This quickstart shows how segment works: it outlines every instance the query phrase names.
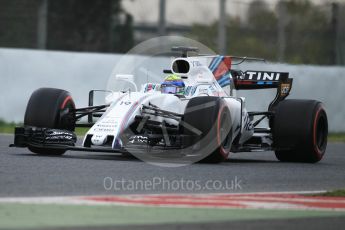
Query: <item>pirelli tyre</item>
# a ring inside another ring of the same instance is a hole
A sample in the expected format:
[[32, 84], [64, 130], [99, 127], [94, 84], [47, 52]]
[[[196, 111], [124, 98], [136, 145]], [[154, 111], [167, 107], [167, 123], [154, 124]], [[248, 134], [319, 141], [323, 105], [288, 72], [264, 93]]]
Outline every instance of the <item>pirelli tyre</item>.
[[218, 163], [227, 159], [230, 151], [232, 139], [232, 135], [231, 126], [232, 128], [231, 115], [229, 109], [224, 99], [217, 97], [203, 97], [191, 98], [186, 107], [183, 120], [184, 124], [184, 133], [188, 136], [196, 136], [191, 142], [190, 145], [195, 147], [197, 152], [203, 157], [200, 162], [211, 163]]
[[[58, 129], [65, 130], [74, 131], [75, 127], [75, 123], [74, 114], [67, 112], [71, 109], [75, 109], [75, 105], [70, 93], [64, 90], [52, 88], [40, 88], [32, 93], [32, 94], [27, 105], [24, 120], [24, 126], [42, 128]], [[29, 146], [29, 150], [35, 153], [43, 155], [61, 155], [65, 153], [65, 150], [61, 149], [51, 149], [41, 148]]]
[[276, 148], [275, 155], [280, 161], [287, 162], [300, 162], [315, 163], [321, 160], [325, 153], [327, 145], [328, 126], [327, 115], [325, 110], [321, 102], [313, 100], [286, 100], [281, 102], [273, 109], [274, 113], [273, 121], [271, 124], [274, 146]]

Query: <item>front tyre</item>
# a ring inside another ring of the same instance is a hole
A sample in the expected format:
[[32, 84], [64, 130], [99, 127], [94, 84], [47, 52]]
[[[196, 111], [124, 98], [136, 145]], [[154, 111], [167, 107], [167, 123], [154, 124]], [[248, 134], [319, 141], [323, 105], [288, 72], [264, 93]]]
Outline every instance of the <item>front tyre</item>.
[[231, 115], [229, 109], [224, 99], [216, 97], [203, 97], [197, 97], [190, 99], [186, 107], [183, 122], [185, 123], [184, 132], [187, 136], [196, 136], [196, 131], [200, 131], [201, 133], [197, 138], [193, 139], [191, 145], [193, 146], [197, 146], [198, 151], [203, 158], [200, 162], [211, 163], [218, 163], [227, 159], [231, 148], [232, 138], [232, 133], [231, 126], [232, 128]]
[[321, 160], [325, 153], [327, 145], [328, 126], [327, 115], [325, 110], [321, 102], [312, 100], [285, 100], [278, 104], [273, 110], [275, 113], [272, 125], [272, 129], [274, 145], [277, 150], [275, 152], [277, 159], [284, 162], [298, 162], [315, 163]]
[[[24, 126], [29, 126], [41, 128], [62, 129], [72, 131], [74, 131], [75, 127], [75, 118], [74, 113], [69, 112], [71, 109], [75, 109], [75, 105], [70, 93], [64, 90], [52, 88], [40, 88], [32, 93], [27, 106], [24, 119]], [[37, 154], [44, 155], [61, 155], [65, 153], [65, 150], [59, 149], [53, 149], [41, 148], [29, 146], [29, 150]]]

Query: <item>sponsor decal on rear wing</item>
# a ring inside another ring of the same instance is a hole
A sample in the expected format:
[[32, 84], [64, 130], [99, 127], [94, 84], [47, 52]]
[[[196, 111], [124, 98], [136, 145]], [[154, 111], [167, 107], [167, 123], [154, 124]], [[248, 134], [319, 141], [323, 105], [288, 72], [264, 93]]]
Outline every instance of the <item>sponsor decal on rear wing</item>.
[[274, 88], [278, 88], [280, 84], [280, 83], [285, 82], [289, 79], [289, 73], [285, 72], [278, 72], [258, 71], [254, 71], [250, 70], [245, 72], [234, 77], [235, 88], [238, 89], [255, 89]]

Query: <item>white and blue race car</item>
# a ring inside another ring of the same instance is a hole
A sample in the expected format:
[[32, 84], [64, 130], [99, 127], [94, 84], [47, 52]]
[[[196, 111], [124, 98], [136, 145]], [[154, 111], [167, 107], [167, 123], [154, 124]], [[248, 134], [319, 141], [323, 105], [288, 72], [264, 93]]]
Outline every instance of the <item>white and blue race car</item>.
[[[89, 94], [89, 107], [77, 108], [69, 92], [60, 89], [42, 88], [34, 91], [27, 105], [23, 126], [15, 129], [14, 147], [26, 147], [34, 153], [49, 155], [62, 155], [68, 150], [106, 152], [129, 154], [150, 161], [176, 162], [187, 161], [221, 162], [229, 158], [229, 153], [259, 151], [274, 151], [279, 161], [304, 162], [314, 163], [321, 160], [326, 150], [328, 130], [327, 115], [321, 102], [312, 100], [284, 100], [289, 95], [292, 85], [292, 80], [286, 72], [244, 71], [232, 69], [232, 61], [239, 57], [225, 56], [188, 56], [189, 52], [196, 52], [197, 48], [187, 47], [173, 47], [174, 52], [182, 52], [181, 57], [174, 58], [169, 69], [163, 71], [183, 82], [183, 90], [179, 91], [173, 84], [145, 83], [139, 91], [134, 81], [134, 76], [117, 74], [116, 78], [123, 89], [119, 91], [110, 91], [105, 100], [105, 104], [93, 105], [94, 94], [98, 90], [91, 90]], [[277, 88], [276, 96], [265, 111], [247, 111], [244, 98], [234, 96], [234, 90]], [[77, 137], [74, 132], [76, 127], [89, 127], [81, 146], [76, 146]], [[258, 126], [264, 119], [268, 120], [268, 126], [264, 128]], [[87, 117], [87, 122], [81, 122], [82, 117]]]

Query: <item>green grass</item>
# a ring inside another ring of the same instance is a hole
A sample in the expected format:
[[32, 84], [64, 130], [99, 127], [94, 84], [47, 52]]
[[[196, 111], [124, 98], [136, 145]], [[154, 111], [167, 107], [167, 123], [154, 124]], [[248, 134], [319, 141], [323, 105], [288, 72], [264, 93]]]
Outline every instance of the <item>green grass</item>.
[[345, 142], [345, 133], [330, 133], [328, 137], [328, 140], [331, 142]]
[[75, 132], [77, 136], [84, 136], [89, 129], [90, 128], [83, 128], [79, 127], [75, 129]]
[[300, 210], [296, 210], [234, 209], [201, 208], [155, 207], [127, 206], [105, 205], [70, 205], [48, 204], [31, 204], [9, 203], [0, 203], [0, 229], [34, 229], [86, 227], [91, 228], [106, 226], [127, 226], [160, 224], [217, 222], [247, 220], [267, 220], [295, 218], [341, 217], [345, 217], [345, 212]]
[[320, 196], [335, 197], [345, 197], [345, 189], [338, 189], [340, 190], [329, 191], [324, 193], [318, 194], [316, 194], [316, 196]]
[[[12, 122], [10, 123], [6, 122], [1, 119], [0, 120], [0, 133], [10, 133], [8, 134], [14, 133], [14, 129], [16, 126], [20, 126], [23, 124], [21, 123], [16, 123]], [[330, 133], [328, 137], [328, 141], [331, 142], [345, 142], [345, 133]], [[76, 128], [75, 132], [78, 136], [82, 136], [85, 135], [85, 134], [89, 128]]]
[[5, 120], [0, 119], [0, 133], [14, 133], [14, 127], [16, 126], [20, 126], [21, 124], [17, 123], [19, 124], [17, 124], [13, 122], [9, 123], [4, 121]]
[[[10, 123], [6, 122], [1, 119], [0, 120], [0, 133], [11, 134], [15, 133], [14, 132], [15, 127], [21, 126], [24, 124], [20, 123], [16, 123], [12, 122]], [[75, 135], [81, 136], [85, 135], [89, 128], [76, 128], [75, 133], [77, 134]]]

